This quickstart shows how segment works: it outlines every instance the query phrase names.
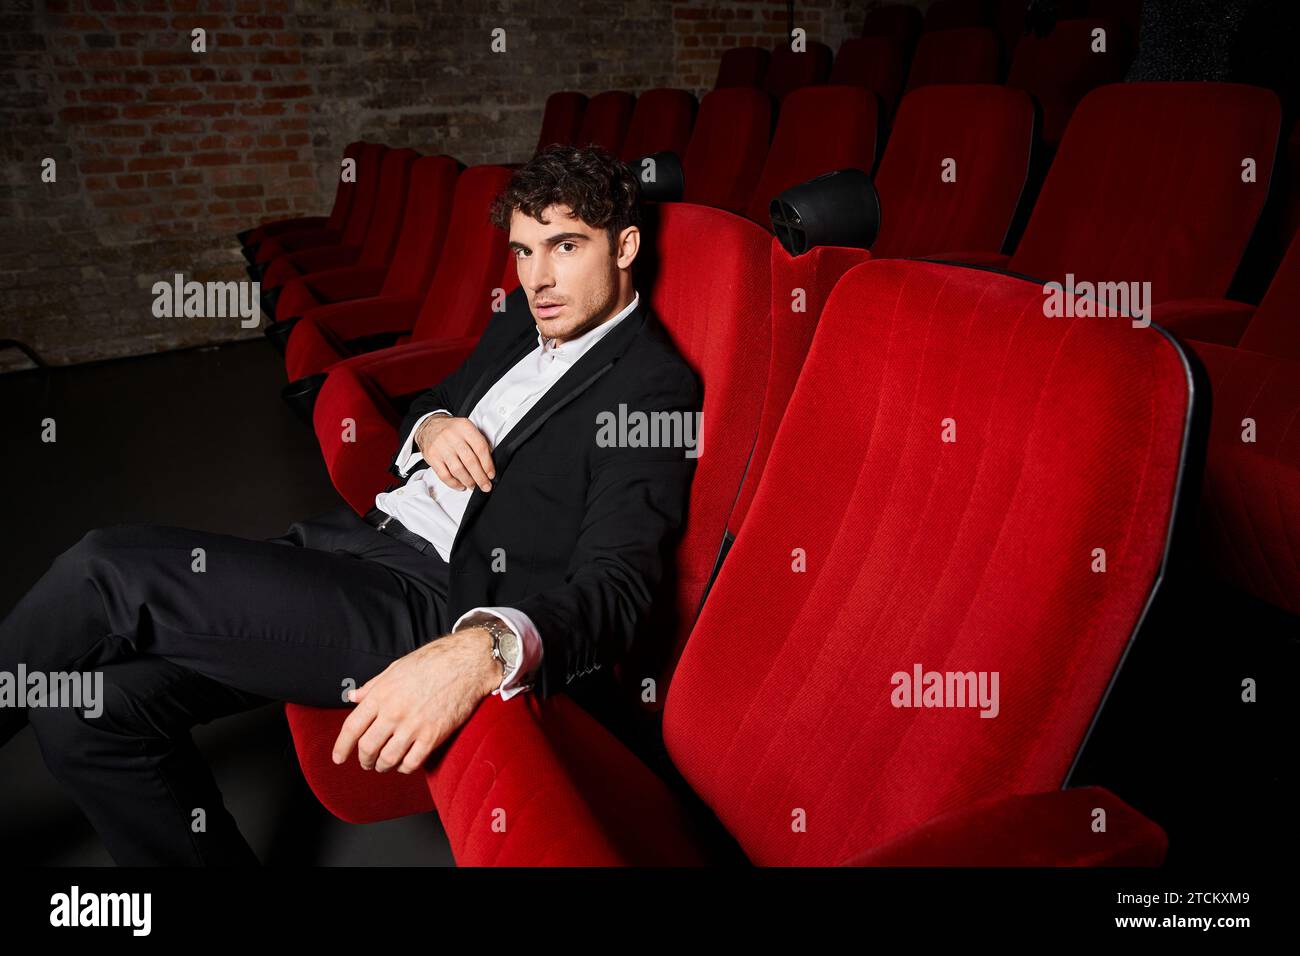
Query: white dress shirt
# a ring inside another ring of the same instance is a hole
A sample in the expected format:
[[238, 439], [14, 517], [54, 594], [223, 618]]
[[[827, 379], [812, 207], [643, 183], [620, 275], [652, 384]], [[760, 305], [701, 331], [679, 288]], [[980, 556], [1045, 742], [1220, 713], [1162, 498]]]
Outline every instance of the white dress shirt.
[[[502, 438], [581, 357], [638, 306], [639, 294], [635, 292], [631, 303], [612, 317], [574, 339], [558, 344], [538, 332], [538, 346], [521, 359], [482, 396], [468, 417], [494, 450]], [[398, 519], [405, 527], [431, 542], [444, 561], [448, 561], [456, 533], [474, 488], [455, 489], [441, 481], [431, 466], [412, 474], [402, 488], [376, 495], [375, 506]], [[543, 651], [541, 637], [531, 619], [518, 609], [507, 607], [477, 607], [460, 616], [453, 626], [453, 631], [488, 614], [502, 620], [520, 639], [522, 650], [520, 663], [506, 673], [500, 686], [492, 692], [506, 700], [533, 686], [523, 682], [523, 676], [533, 676], [541, 662]], [[397, 463], [400, 476], [406, 477], [410, 468], [424, 459], [413, 439], [424, 421], [433, 414], [452, 415], [447, 409], [437, 409], [419, 417], [407, 436]]]

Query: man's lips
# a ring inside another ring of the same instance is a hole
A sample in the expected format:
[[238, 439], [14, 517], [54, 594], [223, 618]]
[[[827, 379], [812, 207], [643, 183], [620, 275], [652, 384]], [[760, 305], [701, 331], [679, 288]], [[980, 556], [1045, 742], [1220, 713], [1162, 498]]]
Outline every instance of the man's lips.
[[538, 302], [536, 305], [538, 316], [542, 318], [550, 318], [557, 314], [564, 307], [564, 303], [546, 303]]

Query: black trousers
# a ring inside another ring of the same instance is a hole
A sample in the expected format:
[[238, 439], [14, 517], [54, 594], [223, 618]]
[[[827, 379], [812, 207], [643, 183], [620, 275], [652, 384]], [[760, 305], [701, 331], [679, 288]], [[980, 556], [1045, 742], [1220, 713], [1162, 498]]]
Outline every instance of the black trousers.
[[17, 675], [20, 662], [31, 672], [102, 672], [102, 695], [97, 716], [72, 706], [0, 708], [0, 746], [30, 721], [49, 769], [70, 792], [120, 865], [257, 865], [256, 858], [227, 810], [215, 780], [189, 734], [194, 725], [277, 701], [344, 707], [347, 687], [359, 686], [399, 658], [447, 632], [448, 566], [432, 548], [423, 553], [375, 529], [344, 507], [293, 524], [284, 535], [262, 541], [166, 526], [125, 525], [93, 530], [61, 555], [0, 624], [0, 670]]

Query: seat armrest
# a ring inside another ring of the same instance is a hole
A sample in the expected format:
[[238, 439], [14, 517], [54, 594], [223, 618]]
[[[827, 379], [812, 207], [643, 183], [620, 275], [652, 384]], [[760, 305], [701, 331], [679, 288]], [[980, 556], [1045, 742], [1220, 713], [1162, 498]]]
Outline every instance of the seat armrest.
[[1164, 830], [1102, 787], [1083, 788], [989, 798], [935, 817], [889, 841], [843, 863], [854, 866], [970, 866], [993, 867], [1028, 866], [1160, 866], [1168, 845]]
[[1231, 346], [1237, 345], [1257, 307], [1249, 304], [1221, 298], [1195, 298], [1166, 301], [1152, 307], [1152, 321], [1180, 338]]
[[329, 367], [327, 371], [346, 366], [369, 380], [390, 398], [417, 393], [432, 387], [461, 365], [473, 350], [478, 340], [476, 336], [462, 339], [409, 342], [352, 357]]
[[708, 862], [691, 814], [673, 790], [590, 715], [563, 693], [542, 699], [527, 691], [507, 701], [492, 695], [482, 701], [470, 718], [430, 760], [428, 784], [458, 866], [528, 866], [701, 865]]
[[420, 300], [414, 296], [375, 296], [322, 306], [307, 312], [304, 318], [310, 320], [342, 342], [377, 334], [408, 332], [413, 325], [420, 309]]

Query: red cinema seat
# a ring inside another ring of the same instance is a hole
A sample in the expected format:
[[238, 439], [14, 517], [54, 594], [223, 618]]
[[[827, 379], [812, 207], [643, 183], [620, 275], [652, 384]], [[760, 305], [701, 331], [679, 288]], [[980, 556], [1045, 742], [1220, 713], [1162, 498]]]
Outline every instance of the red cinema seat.
[[[1004, 88], [969, 85], [925, 87], [907, 95], [875, 180], [882, 207], [882, 224], [871, 250], [816, 246], [803, 255], [793, 257], [774, 239], [771, 250], [773, 349], [760, 434], [728, 527], [733, 538], [742, 525], [824, 304], [840, 274], [871, 257], [930, 256], [950, 247], [972, 244], [994, 251], [1001, 248], [1023, 188], [1033, 140], [1033, 107], [1024, 93]], [[943, 160], [955, 159], [959, 172], [955, 182], [945, 182], [940, 173]]]
[[636, 97], [624, 91], [606, 91], [591, 98], [584, 111], [582, 123], [574, 141], [575, 145], [584, 146], [595, 145], [614, 155], [619, 155], [623, 141], [626, 136], [635, 106]]
[[825, 83], [830, 73], [833, 55], [830, 47], [823, 43], [811, 40], [806, 42], [806, 49], [797, 52], [792, 49], [789, 43], [778, 44], [773, 50], [763, 82], [763, 89], [779, 101], [792, 91], [803, 87]]
[[992, 22], [992, 13], [990, 0], [934, 0], [927, 9], [925, 14], [923, 28], [926, 33], [949, 31], [959, 29], [990, 26]]
[[894, 44], [895, 48], [905, 61], [909, 58], [921, 34], [923, 23], [923, 16], [918, 8], [909, 4], [887, 3], [870, 9], [864, 20], [862, 35], [866, 37], [884, 37]]
[[998, 37], [990, 28], [972, 28], [924, 32], [917, 46], [908, 75], [906, 90], [910, 91], [925, 85], [970, 83], [993, 84], [1000, 81], [1000, 47]]
[[697, 106], [694, 95], [683, 89], [657, 88], [642, 93], [638, 96], [620, 155], [623, 161], [628, 162], [663, 151], [671, 152], [680, 157], [684, 156], [689, 142]]
[[[1267, 292], [1236, 345], [1187, 339], [1206, 367], [1213, 398], [1213, 410], [1201, 504], [1200, 533], [1203, 560], [1223, 578], [1241, 590], [1300, 616], [1300, 236], [1292, 243]], [[1243, 310], [1249, 307], [1235, 303], [1223, 303]]]
[[1269, 190], [1280, 127], [1280, 105], [1275, 94], [1266, 89], [1236, 84], [1201, 82], [1117, 83], [1092, 90], [1075, 109], [1014, 255], [1003, 261], [1010, 271], [1044, 280], [1083, 282], [1150, 282], [1152, 302], [1225, 295], [1253, 231]]
[[[871, 261], [847, 272], [830, 296], [746, 521], [704, 605], [669, 687], [664, 715], [665, 745], [676, 772], [756, 865], [1158, 865], [1168, 842], [1160, 828], [1101, 788], [1069, 789], [1070, 772], [1163, 573], [1191, 409], [1188, 366], [1176, 343], [1158, 330], [1090, 319], [1046, 320], [1040, 285], [1009, 276], [929, 262]], [[458, 865], [643, 865], [717, 862], [705, 822], [669, 782], [638, 764], [563, 696], [541, 701], [487, 701], [431, 760], [428, 783]], [[1106, 574], [1093, 573], [1097, 546], [1112, 555]], [[500, 809], [512, 823], [494, 828]]]
[[250, 271], [256, 271], [255, 278], [275, 260], [289, 253], [317, 247], [339, 245], [358, 247], [364, 240], [374, 211], [379, 190], [381, 168], [385, 154], [390, 150], [382, 144], [364, 143], [355, 164], [355, 183], [351, 184], [353, 197], [342, 234], [335, 234], [326, 229], [291, 233], [265, 239], [256, 249]]
[[[238, 238], [244, 247], [251, 248], [268, 238], [309, 230], [326, 229], [341, 237], [355, 192], [353, 183], [343, 181], [340, 170], [333, 205], [328, 216], [312, 216], [283, 219], [265, 223], [239, 234]], [[364, 143], [358, 141], [347, 144], [343, 152], [343, 160], [356, 159], [360, 154]]]
[[1031, 33], [1024, 36], [1016, 48], [1007, 79], [1007, 85], [1026, 90], [1039, 102], [1043, 112], [1042, 138], [1052, 149], [1056, 147], [1076, 106], [1089, 91], [1100, 86], [1122, 81], [1129, 66], [1130, 52], [1126, 33], [1116, 22], [1092, 19], [1060, 20], [1051, 33], [1043, 37]]
[[1034, 139], [1034, 109], [1026, 93], [999, 86], [973, 85], [927, 86], [905, 95], [874, 181], [881, 200], [881, 225], [872, 249], [873, 256], [935, 256], [952, 249], [983, 249], [994, 253], [1002, 248], [1025, 186]]
[[406, 206], [391, 263], [387, 265], [369, 265], [361, 263], [292, 280], [285, 285], [275, 304], [277, 316], [282, 322], [310, 314], [319, 307], [350, 300], [378, 296], [422, 296], [435, 270], [447, 232], [447, 226], [459, 169], [457, 162], [448, 156], [421, 157], [412, 164]]
[[845, 39], [836, 55], [829, 81], [830, 85], [846, 85], [862, 87], [874, 93], [880, 98], [885, 118], [892, 117], [902, 91], [904, 73], [903, 60], [896, 44], [883, 36]]
[[359, 246], [343, 244], [306, 249], [281, 256], [262, 270], [261, 281], [263, 296], [293, 279], [353, 265], [384, 268], [391, 262], [406, 206], [411, 167], [420, 156], [414, 149], [389, 149], [383, 160], [373, 214], [363, 240]]
[[738, 213], [747, 208], [762, 171], [772, 133], [772, 106], [770, 97], [759, 89], [737, 87], [714, 90], [704, 96], [683, 161], [685, 184], [684, 200], [690, 203], [713, 206]]
[[824, 306], [837, 282], [848, 270], [871, 258], [871, 253], [862, 249], [827, 246], [815, 246], [799, 256], [793, 256], [773, 237], [770, 250], [772, 347], [758, 435], [746, 469], [741, 489], [728, 520], [728, 532], [724, 548], [728, 548], [743, 523], [767, 460], [768, 455], [808, 351]]
[[741, 46], [725, 50], [719, 60], [719, 67], [715, 82], [715, 89], [739, 87], [761, 88], [768, 66], [771, 54], [765, 49], [753, 46]]
[[880, 121], [878, 99], [869, 90], [852, 86], [815, 86], [794, 90], [783, 101], [777, 126], [759, 180], [745, 214], [754, 221], [770, 229], [769, 205], [778, 194], [793, 186], [830, 171], [851, 167], [870, 173], [874, 166], [878, 148]]
[[466, 169], [457, 180], [445, 241], [435, 272], [422, 299], [415, 295], [373, 298], [321, 308], [294, 325], [285, 350], [286, 372], [290, 382], [326, 372], [331, 366], [372, 347], [373, 338], [411, 333], [416, 340], [475, 335], [481, 330], [491, 306], [491, 290], [498, 287], [506, 256], [506, 234], [492, 225], [487, 217], [491, 202], [507, 183], [511, 170], [498, 166], [477, 166]]
[[573, 91], [560, 91], [551, 94], [546, 100], [541, 128], [535, 153], [539, 153], [549, 145], [558, 144], [570, 145], [574, 143], [581, 127], [584, 113], [588, 100], [584, 94]]
[[[723, 540], [727, 520], [756, 437], [770, 357], [768, 253], [771, 238], [753, 223], [719, 210], [672, 202], [647, 209], [641, 276], [653, 276], [653, 286], [639, 290], [704, 385], [703, 440], [690, 495], [688, 517], [656, 616], [661, 641], [640, 646], [615, 670], [627, 692], [652, 722], [661, 707], [671, 668], [692, 626]], [[329, 377], [316, 406], [316, 424], [336, 486], [354, 508], [364, 512], [393, 479], [386, 469], [397, 443], [400, 416], [387, 397], [422, 390], [456, 367], [468, 351], [430, 345], [417, 372], [427, 376], [417, 387], [412, 377], [396, 386], [385, 377], [402, 371], [386, 363], [379, 352], [345, 364]], [[391, 785], [353, 763], [334, 767], [328, 753], [347, 711], [289, 706], [288, 711], [303, 772], [324, 805], [341, 818], [356, 821], [384, 819], [418, 810], [419, 797], [404, 780]], [[342, 416], [356, 421], [356, 441], [324, 447], [337, 434]], [[643, 680], [655, 680], [655, 700], [641, 703]]]

